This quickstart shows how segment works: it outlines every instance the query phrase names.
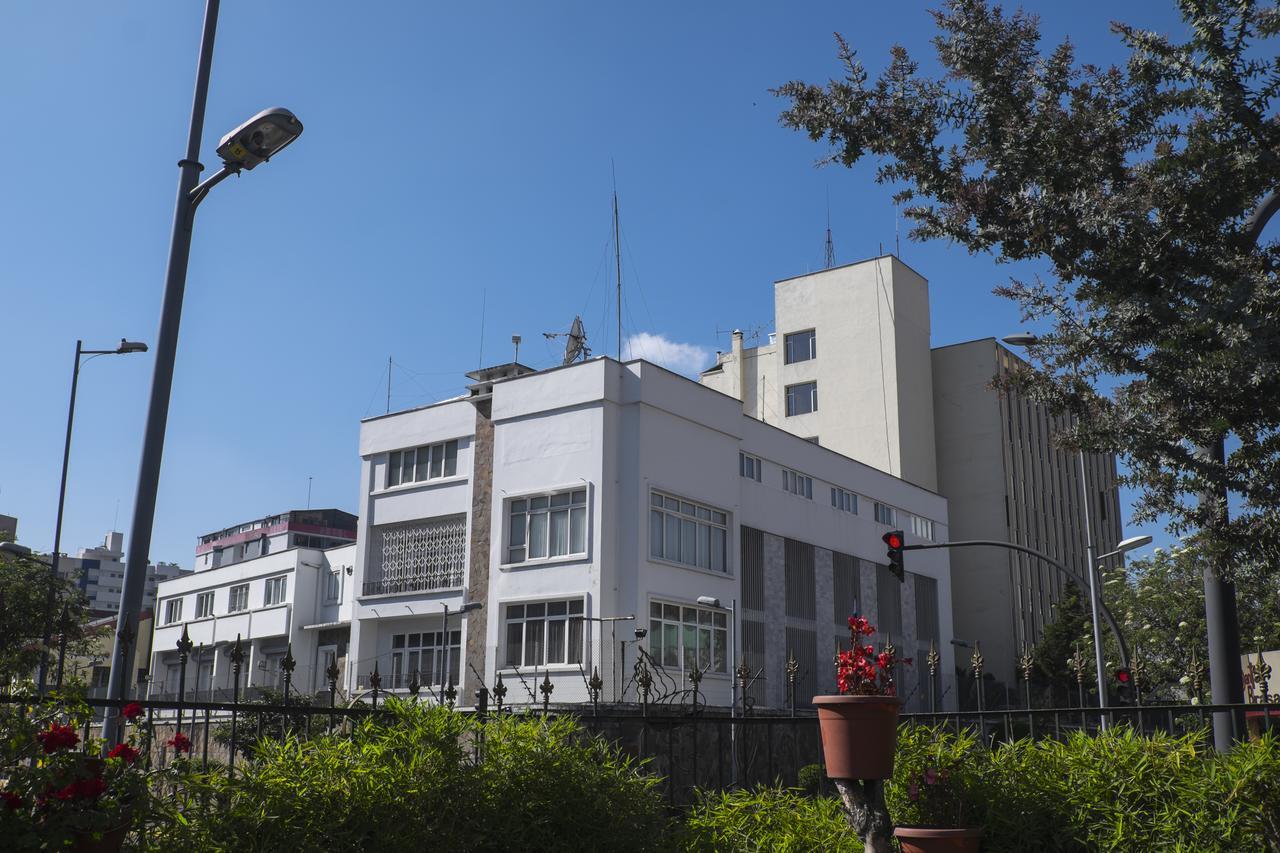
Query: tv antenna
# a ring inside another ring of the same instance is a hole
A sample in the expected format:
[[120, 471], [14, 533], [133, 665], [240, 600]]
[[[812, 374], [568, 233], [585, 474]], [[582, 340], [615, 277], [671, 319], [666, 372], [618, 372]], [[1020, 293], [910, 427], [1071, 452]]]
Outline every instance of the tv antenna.
[[720, 329], [718, 326], [715, 331], [717, 338], [723, 335], [727, 335], [734, 331], [740, 331], [743, 335], [745, 341], [758, 341], [764, 330], [763, 326], [758, 324], [747, 328], [735, 327], [731, 329]]
[[586, 361], [589, 357], [591, 352], [587, 345], [587, 336], [580, 317], [576, 315], [568, 332], [543, 332], [544, 338], [551, 340], [563, 337], [567, 339], [562, 364], [567, 365], [579, 360]]
[[514, 347], [514, 352], [513, 361], [518, 363], [519, 353], [519, 349], [522, 341], [522, 337], [519, 334], [511, 336], [511, 341]]
[[825, 269], [831, 269], [835, 267], [835, 255], [830, 222], [830, 213], [829, 188], [827, 194], [827, 222], [825, 246]]

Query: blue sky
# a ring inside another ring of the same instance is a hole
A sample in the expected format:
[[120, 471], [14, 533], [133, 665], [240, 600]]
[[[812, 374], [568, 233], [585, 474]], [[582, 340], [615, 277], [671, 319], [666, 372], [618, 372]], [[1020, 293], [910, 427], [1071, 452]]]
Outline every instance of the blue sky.
[[[926, 3], [472, 3], [225, 1], [222, 6], [203, 149], [207, 167], [220, 136], [265, 106], [289, 106], [307, 126], [302, 139], [272, 163], [218, 187], [201, 206], [192, 254], [151, 557], [190, 565], [198, 534], [305, 503], [312, 477], [312, 505], [357, 509], [359, 418], [384, 410], [387, 358], [394, 359], [392, 408], [405, 408], [459, 392], [464, 371], [509, 357], [511, 334], [523, 335], [522, 362], [545, 367], [560, 357], [540, 333], [564, 328], [580, 312], [596, 353], [614, 352], [609, 246], [614, 175], [621, 204], [625, 286], [624, 335], [649, 335], [634, 354], [653, 357], [668, 344], [682, 344], [685, 364], [728, 344], [718, 330], [771, 326], [771, 281], [822, 267], [828, 199], [838, 262], [854, 261], [895, 245], [891, 190], [874, 185], [869, 163], [853, 170], [813, 167], [825, 150], [776, 123], [782, 105], [767, 89], [791, 79], [824, 80], [839, 72], [832, 32], [842, 32], [874, 70], [900, 42], [930, 67], [933, 28]], [[0, 513], [20, 516], [20, 541], [39, 549], [51, 548], [71, 361], [77, 337], [94, 349], [155, 337], [179, 160], [184, 149], [203, 3], [196, 0], [65, 2], [6, 3], [0, 34], [0, 101], [8, 129], [0, 140], [0, 342], [5, 410], [0, 422]], [[152, 362], [150, 354], [97, 358], [82, 371], [62, 547], [71, 553], [129, 525]], [[946, 244], [912, 244], [903, 237], [901, 256], [930, 279], [935, 346], [1020, 329], [1016, 308], [989, 292], [1009, 271]], [[1085, 60], [1110, 63], [1124, 56], [1106, 25], [1112, 16], [1165, 32], [1180, 25], [1171, 4], [1077, 2], [1036, 6], [1049, 41], [1070, 35]]]

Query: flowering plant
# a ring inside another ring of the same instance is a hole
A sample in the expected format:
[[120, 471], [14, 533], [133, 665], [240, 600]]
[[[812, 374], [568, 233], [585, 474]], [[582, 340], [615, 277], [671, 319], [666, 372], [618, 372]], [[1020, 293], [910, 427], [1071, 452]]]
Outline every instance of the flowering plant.
[[20, 848], [59, 848], [109, 836], [119, 839], [140, 818], [150, 802], [148, 772], [141, 765], [146, 737], [137, 725], [130, 727], [129, 740], [105, 752], [105, 745], [97, 739], [81, 740], [91, 716], [88, 708], [73, 701], [8, 708], [0, 719], [0, 732], [5, 745], [0, 775], [0, 837]]
[[912, 658], [899, 658], [890, 644], [877, 653], [872, 645], [864, 643], [864, 639], [877, 631], [864, 616], [851, 616], [848, 621], [852, 646], [848, 649], [839, 651], [836, 659], [838, 692], [843, 695], [869, 695], [896, 696], [895, 669], [898, 664], [912, 664]]
[[982, 825], [983, 804], [991, 798], [983, 793], [979, 769], [981, 762], [977, 741], [971, 732], [944, 735], [942, 729], [923, 726], [912, 726], [900, 732], [898, 757], [892, 782], [886, 787], [886, 797], [896, 825], [941, 828], [965, 828], [967, 817], [970, 824]]

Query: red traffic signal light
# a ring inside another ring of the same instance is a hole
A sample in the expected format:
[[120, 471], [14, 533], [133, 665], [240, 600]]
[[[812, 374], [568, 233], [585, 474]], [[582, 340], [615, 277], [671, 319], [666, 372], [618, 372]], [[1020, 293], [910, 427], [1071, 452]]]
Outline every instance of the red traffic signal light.
[[1112, 673], [1118, 683], [1123, 686], [1131, 685], [1132, 675], [1129, 669], [1123, 668], [1119, 668]]
[[904, 536], [902, 530], [888, 531], [882, 536], [882, 540], [888, 548], [887, 555], [890, 570], [901, 582], [905, 582], [905, 572], [903, 564], [903, 556]]

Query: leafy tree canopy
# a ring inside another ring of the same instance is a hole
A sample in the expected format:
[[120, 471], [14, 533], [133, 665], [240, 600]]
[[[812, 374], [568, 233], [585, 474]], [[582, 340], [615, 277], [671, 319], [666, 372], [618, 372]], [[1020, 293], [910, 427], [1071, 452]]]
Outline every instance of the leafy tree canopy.
[[[936, 15], [936, 52], [945, 75], [929, 78], [901, 46], [893, 48], [889, 66], [874, 83], [847, 42], [837, 37], [845, 74], [823, 86], [791, 81], [775, 92], [791, 102], [781, 122], [833, 146], [828, 161], [850, 167], [868, 155], [878, 159], [877, 180], [897, 185], [916, 239], [946, 239], [1004, 262], [1034, 261], [1051, 275], [1012, 278], [995, 291], [1018, 302], [1026, 319], [1049, 328], [1029, 353], [1039, 369], [1018, 371], [1011, 380], [1033, 397], [1074, 419], [1059, 439], [1064, 446], [1119, 453], [1128, 465], [1128, 481], [1142, 490], [1136, 521], [1168, 516], [1174, 533], [1195, 532], [1237, 571], [1274, 570], [1280, 550], [1280, 245], [1255, 242], [1258, 220], [1249, 219], [1280, 185], [1280, 125], [1273, 112], [1280, 85], [1280, 61], [1273, 41], [1280, 25], [1276, 4], [1251, 0], [1178, 0], [1188, 35], [1185, 43], [1115, 22], [1111, 27], [1131, 52], [1125, 66], [1104, 68], [1078, 62], [1070, 41], [1044, 51], [1036, 17], [1020, 11], [1010, 14], [984, 0], [948, 0]], [[1194, 499], [1200, 491], [1240, 494], [1244, 510], [1225, 523], [1220, 502]], [[1193, 451], [1232, 435], [1232, 451], [1221, 464]]]
[[79, 589], [65, 580], [51, 576], [48, 564], [38, 559], [0, 551], [0, 679], [29, 677], [36, 670], [42, 654], [46, 609], [51, 586], [54, 594], [54, 634], [61, 630], [67, 632], [69, 650], [73, 653], [82, 650], [89, 618], [86, 601]]

